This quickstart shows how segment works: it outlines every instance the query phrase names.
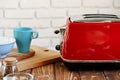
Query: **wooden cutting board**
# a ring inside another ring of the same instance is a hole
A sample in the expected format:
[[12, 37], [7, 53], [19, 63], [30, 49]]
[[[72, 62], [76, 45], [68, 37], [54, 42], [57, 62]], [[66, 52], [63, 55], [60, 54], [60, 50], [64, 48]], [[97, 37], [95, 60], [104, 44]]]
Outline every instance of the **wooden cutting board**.
[[35, 55], [35, 50], [31, 49], [30, 48], [30, 52], [24, 53], [18, 53], [18, 52], [17, 48], [15, 48], [6, 56], [9, 57], [14, 57], [19, 61], [29, 58]]
[[[56, 61], [60, 60], [60, 53], [56, 51], [51, 50], [38, 46], [31, 46], [31, 53], [32, 55], [25, 59], [26, 58], [19, 59], [18, 64], [17, 62], [18, 71], [21, 71], [36, 67], [51, 63], [55, 62]], [[14, 50], [10, 53], [13, 53], [17, 51]]]

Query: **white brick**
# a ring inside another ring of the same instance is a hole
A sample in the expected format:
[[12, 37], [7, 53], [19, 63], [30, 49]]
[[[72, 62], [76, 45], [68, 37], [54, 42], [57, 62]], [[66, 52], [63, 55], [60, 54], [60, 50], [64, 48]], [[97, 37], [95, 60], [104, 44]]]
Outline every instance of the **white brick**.
[[114, 14], [119, 16], [120, 18], [120, 10], [118, 9], [100, 9], [99, 13], [106, 14]]
[[114, 0], [114, 7], [120, 7], [120, 0]]
[[55, 46], [60, 44], [60, 37], [58, 38], [53, 38], [52, 41], [52, 46]]
[[90, 7], [112, 7], [113, 0], [83, 0], [83, 6]]
[[52, 26], [58, 28], [63, 27], [61, 26], [66, 25], [66, 20], [68, 19], [63, 18], [65, 19], [53, 19], [52, 22]]
[[61, 35], [57, 34], [54, 33], [55, 29], [47, 28], [49, 29], [42, 29], [36, 30], [39, 32], [39, 36], [40, 38], [51, 37], [57, 37]]
[[79, 15], [84, 14], [94, 14], [98, 13], [98, 10], [97, 9], [89, 8], [81, 8], [77, 9], [69, 9], [68, 11], [68, 15], [71, 16]]
[[0, 29], [0, 36], [3, 36], [3, 29]]
[[3, 18], [3, 12], [4, 11], [0, 10], [0, 18]]
[[14, 20], [1, 20], [0, 23], [0, 28], [4, 28], [3, 27], [7, 29], [8, 28], [13, 28], [17, 26], [18, 26], [19, 22], [20, 21]]
[[21, 3], [20, 4], [22, 8], [35, 8], [48, 7], [50, 6], [50, 0], [21, 0]]
[[4, 33], [4, 36], [9, 37], [14, 37], [13, 30], [11, 29], [6, 29]]
[[57, 7], [80, 7], [81, 5], [81, 0], [52, 0], [52, 6]]
[[37, 28], [46, 28], [50, 27], [50, 20], [48, 19], [40, 19], [38, 20], [25, 20], [21, 21], [21, 26], [26, 26], [31, 27], [34, 28], [32, 27]]
[[11, 0], [13, 1], [9, 0], [0, 0], [0, 8], [17, 8], [18, 6], [18, 1], [20, 0]]
[[65, 17], [66, 15], [66, 10], [62, 9], [39, 9], [41, 10], [37, 11], [37, 17], [40, 18], [44, 18], [57, 17]]
[[41, 39], [37, 38], [39, 39], [33, 39], [31, 43], [31, 45], [37, 45], [43, 47], [49, 47], [51, 43], [50, 40], [51, 39], [46, 38], [48, 39]]
[[29, 18], [27, 19], [32, 18], [34, 17], [34, 11], [32, 10], [6, 10], [5, 13], [5, 17], [8, 18], [19, 18], [21, 19], [24, 18], [22, 19], [26, 18], [24, 19]]

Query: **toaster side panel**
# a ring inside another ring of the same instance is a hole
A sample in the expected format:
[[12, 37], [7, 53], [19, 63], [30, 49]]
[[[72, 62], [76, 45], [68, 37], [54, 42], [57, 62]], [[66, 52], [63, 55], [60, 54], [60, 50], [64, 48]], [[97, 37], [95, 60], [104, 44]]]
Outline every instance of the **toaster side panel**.
[[118, 22], [71, 22], [70, 24], [70, 21], [67, 25], [66, 31], [63, 39], [62, 50], [62, 56], [64, 59], [75, 60], [120, 60], [120, 23]]

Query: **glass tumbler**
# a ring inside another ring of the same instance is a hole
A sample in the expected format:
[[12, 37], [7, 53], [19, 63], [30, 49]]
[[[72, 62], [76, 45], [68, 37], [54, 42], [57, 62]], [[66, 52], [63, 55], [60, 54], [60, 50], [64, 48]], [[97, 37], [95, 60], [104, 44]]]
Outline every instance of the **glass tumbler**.
[[11, 73], [7, 75], [2, 79], [5, 80], [34, 80], [34, 76], [33, 75], [29, 73], [25, 73], [21, 72], [22, 73], [19, 72], [17, 73]]
[[5, 66], [2, 65], [2, 59], [0, 57], [0, 80], [2, 80], [4, 76], [5, 72]]

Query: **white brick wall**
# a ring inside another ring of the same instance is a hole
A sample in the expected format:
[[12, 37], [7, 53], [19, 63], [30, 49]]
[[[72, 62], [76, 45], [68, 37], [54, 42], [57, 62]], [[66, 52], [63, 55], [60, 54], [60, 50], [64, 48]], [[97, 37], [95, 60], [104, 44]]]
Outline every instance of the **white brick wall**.
[[0, 36], [3, 36], [3, 29], [0, 29]]
[[39, 36], [40, 38], [44, 38], [49, 37], [49, 38], [54, 37], [58, 37], [58, 35], [54, 34], [55, 29], [49, 28], [45, 29], [40, 29], [36, 30], [39, 31]]
[[120, 0], [114, 0], [114, 7], [119, 8], [120, 8]]
[[31, 27], [43, 29], [51, 27], [51, 22], [50, 21], [52, 20], [48, 19], [38, 19], [34, 20], [22, 20], [21, 22], [21, 26], [27, 26], [33, 28]]
[[5, 18], [12, 18], [12, 19], [14, 18], [19, 19], [17, 18], [22, 19], [27, 19], [28, 18], [29, 19], [34, 18], [34, 11], [32, 10], [19, 10], [15, 9], [17, 10], [5, 10]]
[[38, 39], [33, 39], [32, 41], [32, 45], [36, 45], [46, 47], [50, 47], [51, 46], [51, 42], [49, 38], [42, 38]]
[[3, 10], [0, 10], [0, 18], [3, 18]]
[[88, 7], [102, 7], [100, 8], [107, 7], [112, 7], [113, 1], [114, 0], [83, 0], [83, 6]]
[[0, 21], [0, 29], [1, 29], [5, 28], [3, 29], [13, 28], [17, 26], [18, 26], [19, 22], [18, 20], [11, 20], [7, 19], [3, 19], [1, 20]]
[[98, 13], [98, 9], [92, 8], [79, 8], [73, 9], [74, 8], [68, 10], [68, 15], [71, 16], [84, 14], [90, 14], [88, 13], [94, 14]]
[[111, 12], [111, 14], [115, 14], [119, 16], [120, 18], [120, 9], [100, 9], [99, 12], [100, 13], [110, 14]]
[[39, 18], [49, 18], [53, 17], [53, 18], [57, 17], [57, 18], [61, 17], [65, 17], [66, 15], [66, 10], [65, 9], [61, 9], [57, 8], [59, 9], [53, 8], [52, 9], [50, 8], [46, 9], [41, 9], [36, 12], [36, 16]]
[[20, 3], [21, 8], [31, 8], [29, 9], [34, 8], [39, 8], [46, 7], [50, 7], [50, 0], [21, 0]]
[[54, 49], [55, 45], [60, 43], [60, 34], [55, 35], [54, 32], [54, 30], [58, 29], [66, 23], [66, 20], [68, 16], [85, 14], [94, 13], [105, 13], [116, 14], [120, 16], [120, 0], [0, 0], [0, 36], [8, 36], [13, 37], [13, 29], [14, 27], [23, 26], [30, 27], [38, 31], [39, 33], [39, 38], [37, 39], [32, 40], [32, 45], [38, 45], [46, 47], [52, 49]]
[[3, 35], [7, 37], [13, 37], [13, 30], [11, 29], [6, 29], [5, 31], [4, 29], [4, 34]]
[[11, 0], [13, 1], [9, 0], [0, 0], [0, 7], [1, 9], [6, 8], [17, 8], [18, 6], [19, 0]]
[[72, 7], [70, 8], [77, 7], [81, 7], [81, 0], [52, 0], [52, 6], [55, 7]]
[[55, 28], [59, 27], [64, 26], [65, 23], [66, 25], [66, 18], [61, 18], [63, 19], [59, 18], [61, 19], [57, 18], [59, 19], [52, 19], [52, 27]]

